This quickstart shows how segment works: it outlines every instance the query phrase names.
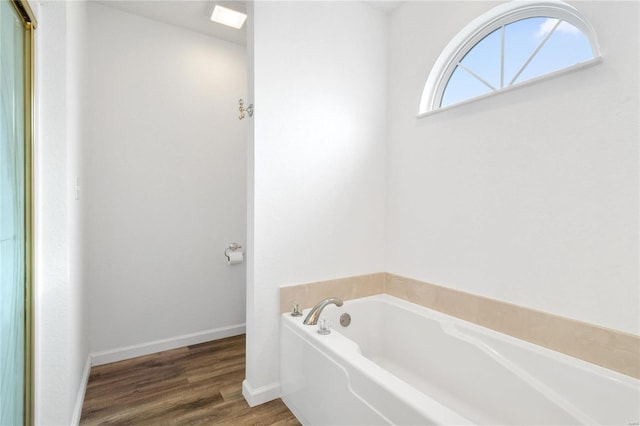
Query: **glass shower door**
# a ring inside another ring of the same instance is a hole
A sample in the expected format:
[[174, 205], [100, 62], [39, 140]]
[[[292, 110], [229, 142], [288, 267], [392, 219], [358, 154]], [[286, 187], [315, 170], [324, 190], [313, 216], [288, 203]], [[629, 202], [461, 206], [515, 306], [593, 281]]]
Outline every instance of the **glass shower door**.
[[25, 423], [25, 386], [26, 280], [25, 258], [27, 249], [25, 211], [26, 200], [25, 183], [25, 57], [25, 28], [23, 20], [9, 0], [0, 0], [0, 425], [21, 425]]

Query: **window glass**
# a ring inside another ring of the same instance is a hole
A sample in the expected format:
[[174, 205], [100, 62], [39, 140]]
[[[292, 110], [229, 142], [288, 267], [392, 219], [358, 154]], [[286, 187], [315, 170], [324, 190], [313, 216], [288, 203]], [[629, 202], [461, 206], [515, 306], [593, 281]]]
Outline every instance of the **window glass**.
[[[523, 71], [514, 84], [568, 67], [593, 58], [593, 54], [590, 43], [585, 35], [574, 26], [562, 20], [540, 50]], [[546, 36], [551, 27], [558, 21], [554, 19], [547, 19], [535, 35], [537, 38], [542, 39]]]
[[500, 87], [500, 72], [501, 50], [501, 30], [499, 29], [494, 31], [479, 42], [465, 56], [461, 62], [464, 66], [478, 75], [493, 87], [493, 89]]
[[505, 26], [505, 52], [504, 50], [505, 59], [504, 80], [506, 85], [512, 81], [518, 71], [535, 50], [543, 37], [537, 36], [538, 30], [550, 19], [542, 17], [535, 17], [517, 21]]
[[442, 98], [441, 106], [451, 105], [469, 98], [479, 96], [492, 91], [489, 87], [484, 84], [460, 67], [456, 67], [447, 85]]

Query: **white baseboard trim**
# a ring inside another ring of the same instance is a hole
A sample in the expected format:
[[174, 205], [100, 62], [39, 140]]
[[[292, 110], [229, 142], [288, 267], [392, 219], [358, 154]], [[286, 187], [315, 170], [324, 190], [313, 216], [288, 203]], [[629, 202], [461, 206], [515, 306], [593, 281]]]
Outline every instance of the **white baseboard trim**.
[[301, 424], [303, 425], [312, 424], [306, 418], [299, 413], [297, 407], [289, 402], [287, 396], [285, 395], [281, 395], [281, 398], [284, 403], [287, 407]]
[[71, 426], [78, 426], [81, 418], [83, 404], [85, 396], [90, 373], [91, 367], [91, 355], [88, 355], [86, 360], [85, 367], [81, 379], [76, 399], [71, 421]]
[[92, 353], [91, 358], [92, 365], [100, 365], [124, 360], [154, 353], [186, 346], [243, 334], [246, 328], [244, 323], [230, 326], [179, 336], [111, 350]]
[[256, 388], [253, 388], [245, 379], [242, 384], [242, 394], [250, 407], [253, 407], [270, 401], [280, 397], [280, 386], [278, 382]]

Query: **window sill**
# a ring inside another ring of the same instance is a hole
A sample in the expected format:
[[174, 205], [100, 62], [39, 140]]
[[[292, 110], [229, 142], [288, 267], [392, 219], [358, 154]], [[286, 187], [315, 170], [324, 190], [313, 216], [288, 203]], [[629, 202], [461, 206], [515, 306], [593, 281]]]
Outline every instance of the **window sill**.
[[507, 92], [548, 80], [594, 66], [603, 62], [602, 56], [600, 56], [590, 60], [550, 73], [507, 87], [503, 88], [475, 97], [443, 107], [421, 113], [418, 114], [416, 118], [418, 119], [430, 116], [441, 112], [450, 110], [465, 105], [472, 103]]

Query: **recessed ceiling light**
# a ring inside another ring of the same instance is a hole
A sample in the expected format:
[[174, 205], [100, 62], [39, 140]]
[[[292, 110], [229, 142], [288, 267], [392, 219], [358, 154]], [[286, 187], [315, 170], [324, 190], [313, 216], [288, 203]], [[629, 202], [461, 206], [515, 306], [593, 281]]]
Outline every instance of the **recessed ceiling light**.
[[211, 18], [212, 21], [238, 29], [242, 27], [248, 15], [219, 5], [215, 5]]

